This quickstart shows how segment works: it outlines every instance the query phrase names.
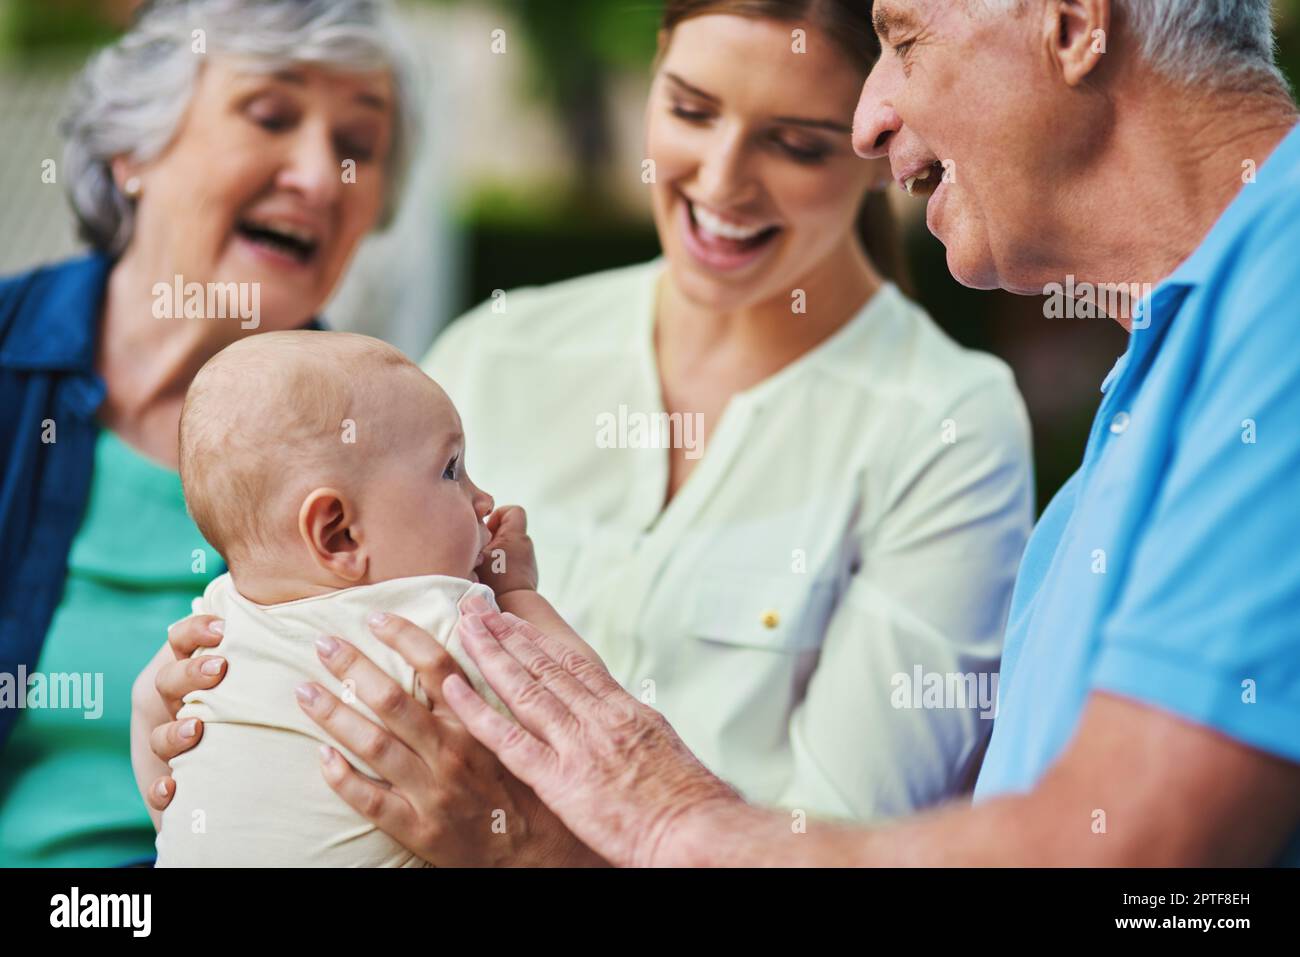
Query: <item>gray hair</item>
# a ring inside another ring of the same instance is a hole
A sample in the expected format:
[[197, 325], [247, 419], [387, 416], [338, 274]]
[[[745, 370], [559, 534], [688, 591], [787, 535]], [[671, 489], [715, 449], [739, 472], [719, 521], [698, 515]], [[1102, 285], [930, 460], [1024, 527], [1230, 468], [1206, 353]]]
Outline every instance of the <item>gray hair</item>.
[[[1270, 0], [1112, 0], [1112, 8], [1127, 34], [1135, 41], [1140, 56], [1162, 75], [1179, 83], [1235, 86], [1253, 81], [1272, 81], [1286, 89], [1287, 84], [1274, 59], [1275, 47]], [[989, 12], [1007, 13], [1024, 8], [1025, 0], [983, 0]]]
[[379, 225], [386, 226], [395, 214], [418, 133], [419, 113], [411, 64], [386, 0], [153, 0], [144, 5], [130, 29], [114, 43], [93, 56], [75, 81], [63, 129], [67, 140], [64, 157], [65, 176], [82, 237], [98, 249], [117, 255], [131, 242], [135, 207], [114, 182], [110, 162], [122, 154], [142, 163], [160, 155], [170, 143], [189, 104], [204, 52], [250, 57], [270, 72], [291, 65], [310, 65], [351, 72], [387, 69], [391, 73], [396, 101], [391, 151], [388, 157], [385, 204]]

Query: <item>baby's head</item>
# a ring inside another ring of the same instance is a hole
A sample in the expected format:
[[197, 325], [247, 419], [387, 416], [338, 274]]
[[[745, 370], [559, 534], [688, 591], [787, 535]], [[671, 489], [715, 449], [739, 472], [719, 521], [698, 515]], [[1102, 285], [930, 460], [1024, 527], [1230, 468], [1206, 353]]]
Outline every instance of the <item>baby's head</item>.
[[395, 348], [372, 338], [340, 332], [266, 332], [233, 343], [206, 363], [189, 387], [180, 423], [180, 471], [189, 510], [204, 537], [225, 557], [239, 590], [254, 601], [288, 600], [337, 588], [426, 574], [471, 578], [490, 537], [483, 521], [493, 508], [492, 498], [471, 483], [464, 469], [464, 439], [458, 414], [444, 391]]

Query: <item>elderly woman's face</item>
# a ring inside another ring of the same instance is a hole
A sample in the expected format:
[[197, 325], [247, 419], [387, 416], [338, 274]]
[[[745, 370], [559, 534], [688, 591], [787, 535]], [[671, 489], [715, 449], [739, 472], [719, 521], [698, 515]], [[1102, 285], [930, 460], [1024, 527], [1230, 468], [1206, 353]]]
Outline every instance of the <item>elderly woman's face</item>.
[[1051, 72], [1042, 16], [972, 15], [951, 0], [876, 0], [874, 15], [884, 51], [865, 84], [855, 117], [854, 145], [863, 156], [888, 156], [897, 184], [921, 174], [912, 191], [927, 198], [927, 226], [946, 246], [949, 269], [958, 280], [970, 286], [1040, 293], [1044, 269], [1057, 262], [1077, 231], [1079, 213], [1060, 206], [1072, 173], [1087, 167], [1105, 132], [1083, 98], [1070, 95]]
[[[856, 213], [872, 180], [881, 178], [883, 164], [865, 163], [853, 153], [848, 125], [863, 75], [829, 39], [806, 25], [731, 15], [707, 15], [682, 21], [674, 30], [655, 79], [647, 108], [647, 157], [654, 161], [653, 209], [658, 232], [677, 287], [690, 299], [715, 309], [734, 309], [778, 298], [786, 299], [831, 253], [854, 241]], [[807, 30], [807, 52], [796, 52], [793, 29]]]
[[156, 160], [132, 171], [142, 183], [131, 250], [149, 264], [165, 265], [189, 281], [259, 283], [264, 329], [297, 326], [317, 311], [328, 298], [361, 238], [374, 226], [385, 201], [386, 165], [393, 125], [393, 89], [388, 73], [345, 73], [298, 67], [271, 74], [254, 72], [242, 61], [215, 57], [203, 67], [186, 114], [169, 148]]

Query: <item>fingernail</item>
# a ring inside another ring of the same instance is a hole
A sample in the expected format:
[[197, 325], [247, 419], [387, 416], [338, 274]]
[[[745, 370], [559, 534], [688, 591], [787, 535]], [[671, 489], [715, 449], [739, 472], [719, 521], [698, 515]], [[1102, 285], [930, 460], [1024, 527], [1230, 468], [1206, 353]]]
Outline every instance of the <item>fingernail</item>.
[[445, 696], [449, 699], [465, 700], [472, 691], [462, 678], [458, 675], [453, 674], [449, 676], [444, 681], [442, 689]]
[[474, 595], [466, 603], [466, 610], [472, 614], [483, 614], [491, 611], [491, 607], [483, 597], [479, 595]]
[[208, 631], [213, 634], [219, 636], [224, 636], [224, 620], [214, 620], [208, 624]]
[[319, 749], [322, 761], [327, 764], [331, 763], [334, 757], [334, 753], [333, 749], [325, 745], [320, 745]]
[[197, 719], [189, 719], [180, 726], [179, 732], [182, 739], [190, 739], [197, 733]]
[[321, 656], [325, 658], [331, 657], [338, 650], [339, 644], [333, 637], [321, 634], [315, 641], [316, 646]]
[[462, 618], [462, 624], [465, 630], [473, 634], [479, 635], [483, 635], [487, 634], [487, 630], [481, 618], [473, 615]]
[[154, 788], [156, 794], [160, 797], [165, 797], [167, 792], [165, 781], [161, 780], [157, 782]]
[[300, 685], [295, 688], [295, 694], [301, 703], [308, 705], [313, 704], [316, 700], [318, 696], [318, 692], [314, 685], [308, 683]]
[[200, 668], [201, 673], [205, 675], [212, 676], [218, 675], [221, 671], [223, 663], [223, 659], [216, 657], [205, 657], [201, 663]]
[[372, 628], [382, 628], [387, 623], [389, 616], [385, 613], [376, 611], [371, 613], [367, 619], [368, 625]]

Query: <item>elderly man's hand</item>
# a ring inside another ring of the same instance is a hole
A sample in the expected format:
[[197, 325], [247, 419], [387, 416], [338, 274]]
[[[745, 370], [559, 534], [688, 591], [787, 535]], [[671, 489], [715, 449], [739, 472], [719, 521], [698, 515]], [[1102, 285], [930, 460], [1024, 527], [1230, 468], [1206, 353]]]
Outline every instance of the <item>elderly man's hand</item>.
[[413, 667], [429, 700], [422, 704], [350, 643], [332, 636], [316, 643], [322, 664], [341, 682], [351, 682], [357, 699], [371, 708], [378, 723], [349, 707], [318, 683], [305, 686], [299, 707], [333, 739], [366, 761], [382, 784], [358, 772], [333, 748], [325, 749], [322, 772], [329, 786], [354, 809], [407, 848], [435, 866], [594, 866], [604, 864], [563, 825], [532, 790], [507, 773], [499, 760], [473, 738], [446, 705], [441, 689], [448, 675], [463, 675], [458, 664], [431, 635], [397, 615], [384, 615], [369, 622], [373, 635], [398, 653]]
[[462, 641], [487, 680], [518, 720], [516, 725], [489, 707], [458, 674], [447, 677], [443, 684], [445, 698], [473, 736], [497, 754], [503, 765], [535, 791], [577, 837], [608, 861], [618, 865], [650, 865], [672, 863], [672, 835], [694, 815], [716, 810], [720, 805], [745, 805], [736, 792], [709, 772], [686, 747], [662, 715], [629, 696], [604, 668], [584, 657], [515, 616], [491, 614], [463, 616], [460, 625]]

